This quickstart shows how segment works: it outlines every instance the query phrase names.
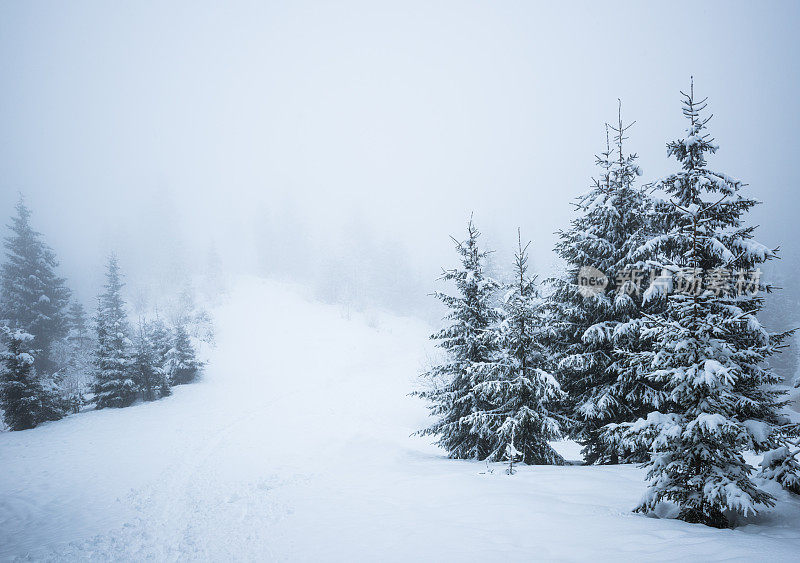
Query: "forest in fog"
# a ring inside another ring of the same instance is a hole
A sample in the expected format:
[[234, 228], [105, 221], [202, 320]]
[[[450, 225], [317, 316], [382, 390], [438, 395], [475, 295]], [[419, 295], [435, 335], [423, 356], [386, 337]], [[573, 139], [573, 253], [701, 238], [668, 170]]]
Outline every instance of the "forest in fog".
[[96, 2], [0, 3], [0, 512], [0, 560], [101, 561], [620, 560], [671, 561], [796, 560], [800, 544], [800, 213], [793, 167], [800, 147], [799, 6], [790, 1], [633, 3], [455, 2]]

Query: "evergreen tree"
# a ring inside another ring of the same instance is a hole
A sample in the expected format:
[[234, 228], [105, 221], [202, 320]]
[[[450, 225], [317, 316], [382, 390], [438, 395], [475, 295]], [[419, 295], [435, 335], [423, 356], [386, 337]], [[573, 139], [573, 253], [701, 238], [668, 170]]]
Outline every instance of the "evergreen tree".
[[798, 459], [800, 455], [800, 424], [787, 423], [776, 432], [777, 437], [774, 441], [775, 447], [765, 453], [760, 464], [760, 477], [774, 480], [786, 489], [796, 494], [800, 494], [800, 463]]
[[3, 326], [2, 331], [4, 343], [7, 349], [0, 357], [4, 363], [4, 368], [0, 399], [4, 414], [4, 421], [10, 430], [22, 430], [36, 427], [42, 390], [33, 367], [34, 357], [30, 350], [33, 336], [18, 329], [13, 330]]
[[68, 335], [69, 339], [80, 342], [84, 342], [88, 337], [88, 324], [85, 310], [82, 304], [78, 301], [73, 300], [70, 305], [67, 313]]
[[3, 326], [0, 331], [6, 350], [0, 354], [0, 358], [4, 367], [0, 389], [0, 405], [4, 412], [4, 421], [10, 430], [22, 430], [32, 428], [43, 422], [62, 418], [64, 414], [57, 396], [45, 389], [35, 371], [35, 353], [30, 347], [34, 341], [34, 337], [20, 329], [13, 329]]
[[753, 240], [754, 227], [744, 225], [742, 216], [758, 202], [741, 195], [742, 182], [707, 168], [706, 155], [716, 153], [717, 147], [705, 129], [709, 119], [700, 118], [706, 100], [696, 102], [692, 88], [685, 96], [683, 112], [689, 123], [685, 138], [668, 143], [668, 154], [678, 159], [682, 169], [658, 182], [658, 188], [666, 193], [674, 209], [671, 229], [649, 240], [644, 249], [663, 274], [649, 292], [666, 295], [667, 305], [663, 314], [647, 318], [645, 331], [653, 340], [652, 348], [631, 355], [630, 364], [639, 367], [655, 385], [663, 387], [665, 400], [661, 408], [634, 422], [609, 427], [627, 443], [649, 446], [653, 455], [648, 464], [649, 490], [638, 511], [651, 512], [662, 500], [678, 504], [680, 519], [724, 528], [733, 524], [732, 514], [754, 514], [759, 506], [771, 506], [774, 499], [751, 480], [751, 468], [742, 456], [743, 450], [774, 451], [781, 448], [784, 430], [779, 413], [781, 392], [771, 387], [780, 380], [766, 362], [789, 333], [769, 334], [757, 320], [766, 287], [758, 278], [758, 266], [776, 253]]
[[169, 352], [172, 348], [172, 336], [160, 317], [156, 316], [156, 318], [147, 324], [147, 337], [152, 347], [153, 353], [154, 364], [159, 375], [160, 386], [159, 393], [162, 398], [171, 395], [171, 386], [168, 361], [168, 356]]
[[147, 337], [150, 342], [153, 349], [155, 365], [165, 373], [169, 370], [166, 369], [168, 354], [172, 347], [172, 335], [162, 319], [158, 315], [156, 318], [147, 323], [146, 327], [147, 331]]
[[109, 260], [106, 278], [105, 291], [100, 295], [96, 320], [97, 340], [98, 346], [94, 357], [95, 375], [94, 391], [97, 408], [130, 406], [136, 398], [136, 386], [132, 378], [131, 359], [129, 350], [128, 325], [124, 302], [121, 293], [123, 285], [116, 257], [112, 255]]
[[55, 273], [58, 265], [54, 252], [43, 242], [41, 234], [35, 231], [30, 224], [30, 211], [21, 199], [16, 206], [17, 215], [11, 219], [11, 235], [5, 239], [7, 259], [0, 269], [0, 316], [11, 328], [17, 328], [33, 336], [30, 347], [38, 351], [34, 366], [38, 374], [49, 374], [56, 370], [51, 357], [51, 348], [53, 343], [67, 335], [66, 309], [70, 295], [64, 280]]
[[488, 404], [491, 408], [471, 415], [476, 423], [483, 426], [497, 438], [488, 459], [499, 461], [509, 458], [511, 473], [514, 459], [530, 464], [563, 464], [564, 460], [547, 442], [561, 437], [558, 415], [554, 414], [554, 407], [563, 394], [558, 383], [544, 368], [548, 359], [542, 340], [543, 320], [541, 316], [541, 302], [534, 279], [528, 276], [528, 246], [522, 246], [520, 237], [514, 265], [515, 281], [506, 286], [507, 291], [502, 304], [502, 322], [496, 327], [499, 348], [492, 359], [483, 366], [483, 381], [476, 384], [474, 391], [482, 404]]
[[68, 334], [66, 338], [53, 343], [52, 359], [58, 370], [53, 377], [53, 381], [56, 393], [60, 396], [65, 409], [76, 414], [86, 402], [85, 396], [91, 389], [92, 358], [94, 349], [94, 340], [90, 333], [84, 308], [78, 301], [72, 301], [67, 313]]
[[179, 324], [174, 328], [172, 346], [166, 356], [166, 368], [171, 384], [176, 385], [189, 383], [195, 380], [203, 364], [197, 360], [195, 352], [191, 344], [190, 338], [184, 325]]
[[[622, 450], [601, 436], [603, 426], [612, 422], [632, 421], [652, 410], [659, 400], [659, 392], [644, 380], [643, 374], [626, 365], [624, 351], [647, 347], [640, 339], [640, 322], [643, 314], [642, 289], [646, 281], [648, 264], [634, 258], [651, 227], [647, 219], [654, 204], [643, 190], [635, 186], [635, 179], [642, 174], [636, 164], [637, 155], [624, 152], [625, 133], [633, 124], [624, 126], [620, 113], [618, 127], [606, 126], [607, 148], [596, 160], [602, 174], [588, 193], [580, 197], [576, 205], [578, 214], [568, 230], [560, 232], [556, 252], [567, 264], [564, 278], [551, 280], [554, 288], [549, 301], [553, 322], [551, 340], [556, 362], [554, 372], [568, 396], [565, 414], [573, 420], [572, 435], [582, 446], [586, 463], [609, 463], [644, 461], [647, 452]], [[588, 274], [605, 275], [605, 285], [589, 288], [579, 282]], [[613, 133], [613, 149], [608, 140], [609, 128]]]
[[135, 381], [145, 401], [151, 401], [170, 394], [163, 365], [160, 361], [159, 354], [150, 337], [152, 332], [148, 330], [144, 322], [140, 322], [135, 344], [135, 352], [133, 357], [132, 366]]
[[431, 426], [420, 431], [420, 435], [438, 435], [437, 444], [444, 448], [452, 458], [466, 458], [486, 459], [494, 450], [498, 438], [473, 415], [489, 410], [489, 406], [474, 390], [481, 380], [485, 364], [491, 360], [496, 344], [491, 327], [499, 316], [492, 306], [492, 300], [498, 285], [484, 274], [484, 263], [488, 252], [480, 251], [478, 242], [480, 234], [470, 219], [467, 240], [460, 242], [454, 239], [461, 261], [461, 268], [444, 271], [441, 279], [454, 283], [458, 294], [454, 296], [441, 293], [434, 294], [451, 310], [445, 318], [452, 324], [431, 336], [447, 354], [447, 361], [424, 374], [434, 382], [433, 388], [416, 394], [430, 402], [431, 413], [438, 418]]

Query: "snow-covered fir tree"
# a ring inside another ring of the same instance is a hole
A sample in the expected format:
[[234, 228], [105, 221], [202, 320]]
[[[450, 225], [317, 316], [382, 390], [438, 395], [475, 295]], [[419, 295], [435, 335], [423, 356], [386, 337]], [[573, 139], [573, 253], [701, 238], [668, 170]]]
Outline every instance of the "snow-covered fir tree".
[[159, 353], [150, 338], [151, 332], [147, 330], [146, 323], [140, 321], [134, 344], [134, 354], [132, 360], [132, 368], [134, 380], [142, 396], [145, 401], [152, 401], [170, 394], [170, 390], [163, 364], [160, 360]]
[[210, 344], [214, 344], [214, 331], [213, 322], [208, 312], [198, 303], [196, 290], [192, 284], [187, 282], [179, 293], [178, 298], [171, 301], [167, 306], [168, 316], [173, 326], [183, 326], [191, 337]]
[[648, 317], [644, 331], [653, 341], [651, 348], [630, 355], [629, 361], [666, 393], [662, 407], [637, 421], [609, 427], [629, 446], [650, 446], [653, 458], [647, 463], [650, 486], [638, 511], [651, 512], [664, 500], [678, 505], [680, 519], [722, 528], [735, 524], [735, 516], [755, 513], [759, 506], [772, 506], [773, 498], [754, 484], [743, 450], [771, 451], [774, 469], [787, 432], [779, 412], [781, 392], [771, 387], [780, 380], [766, 362], [788, 334], [768, 334], [756, 317], [763, 305], [763, 284], [758, 275], [758, 266], [776, 253], [753, 240], [754, 227], [745, 225], [742, 216], [758, 202], [741, 195], [742, 182], [708, 168], [706, 158], [718, 149], [705, 129], [709, 118], [700, 117], [706, 101], [695, 101], [693, 86], [683, 101], [683, 114], [690, 122], [684, 138], [668, 143], [668, 154], [676, 158], [682, 169], [657, 183], [673, 206], [672, 228], [647, 242], [642, 249], [664, 274], [648, 290], [648, 295], [666, 295], [667, 303], [664, 313]]
[[166, 374], [168, 373], [166, 366], [168, 353], [172, 347], [172, 334], [160, 316], [156, 315], [154, 319], [150, 320], [146, 325], [147, 337], [153, 349], [155, 365], [159, 368]]
[[30, 222], [31, 212], [21, 198], [16, 207], [16, 213], [10, 225], [11, 235], [5, 239], [6, 261], [0, 269], [0, 317], [7, 325], [32, 335], [34, 339], [30, 347], [37, 350], [34, 368], [40, 375], [52, 373], [56, 368], [51, 357], [51, 349], [54, 342], [66, 336], [68, 327], [66, 310], [70, 295], [64, 279], [56, 274], [58, 263], [53, 251], [42, 239], [41, 234], [34, 230]]
[[78, 300], [73, 300], [70, 304], [67, 314], [68, 334], [68, 339], [79, 342], [83, 342], [89, 339], [89, 326], [85, 310], [82, 304]]
[[91, 391], [93, 349], [79, 345], [75, 340], [63, 339], [54, 343], [52, 351], [53, 360], [58, 364], [58, 371], [51, 376], [42, 378], [42, 384], [50, 387], [60, 397], [66, 411], [77, 413], [86, 402], [86, 394]]
[[484, 266], [487, 253], [479, 248], [480, 233], [470, 218], [465, 241], [454, 240], [461, 259], [461, 267], [444, 271], [441, 279], [454, 284], [458, 294], [450, 295], [438, 292], [434, 295], [451, 310], [445, 318], [451, 324], [431, 336], [445, 352], [447, 360], [423, 375], [434, 383], [430, 389], [416, 393], [430, 403], [429, 409], [436, 420], [430, 427], [421, 430], [418, 434], [438, 436], [437, 444], [444, 448], [452, 458], [467, 458], [485, 459], [496, 450], [497, 435], [472, 415], [489, 410], [490, 405], [475, 393], [475, 387], [482, 382], [483, 367], [491, 360], [497, 344], [492, 326], [499, 316], [491, 304], [499, 285], [484, 274]]
[[84, 307], [78, 302], [73, 300], [68, 310], [67, 318], [69, 331], [67, 337], [54, 343], [52, 357], [58, 369], [54, 377], [54, 382], [60, 395], [68, 410], [76, 414], [86, 402], [86, 394], [91, 391], [92, 379], [92, 362], [94, 350], [94, 339], [89, 327]]
[[[643, 243], [650, 227], [648, 219], [653, 203], [643, 189], [636, 186], [635, 179], [642, 174], [636, 163], [637, 155], [624, 152], [625, 133], [632, 125], [623, 125], [621, 110], [618, 125], [613, 127], [606, 126], [607, 148], [596, 160], [601, 172], [590, 191], [579, 198], [576, 204], [578, 216], [572, 220], [570, 228], [560, 232], [556, 252], [566, 263], [565, 277], [552, 280], [553, 289], [548, 303], [553, 315], [551, 340], [555, 361], [554, 372], [568, 396], [566, 414], [573, 421], [572, 434], [583, 447], [584, 457], [588, 463], [609, 463], [644, 461], [647, 452], [622, 450], [612, 446], [600, 436], [603, 426], [611, 422], [631, 421], [650, 411], [658, 401], [658, 394], [635, 369], [625, 365], [625, 357], [619, 350], [634, 350], [644, 345], [640, 340], [639, 327], [642, 314], [642, 290], [646, 283], [647, 263], [634, 264], [633, 252]], [[590, 291], [578, 281], [590, 268], [605, 276], [607, 284]], [[608, 141], [609, 128], [613, 134], [613, 144]]]
[[760, 463], [760, 476], [778, 482], [786, 489], [796, 494], [800, 494], [800, 445], [800, 424], [791, 423], [786, 419], [784, 426], [779, 426], [775, 434], [775, 447], [764, 454]]
[[501, 308], [502, 321], [495, 328], [498, 348], [486, 363], [476, 365], [475, 371], [481, 374], [474, 388], [479, 403], [489, 407], [466, 417], [471, 424], [483, 426], [486, 433], [494, 437], [493, 449], [487, 458], [494, 461], [511, 460], [512, 451], [515, 460], [530, 464], [564, 464], [564, 459], [550, 446], [549, 441], [561, 438], [559, 416], [553, 412], [564, 395], [553, 376], [544, 369], [548, 361], [547, 350], [542, 343], [543, 321], [541, 313], [541, 302], [534, 278], [528, 277], [528, 245], [522, 246], [520, 237], [514, 265], [514, 281], [505, 286], [506, 291]]
[[121, 293], [123, 285], [116, 257], [112, 255], [109, 259], [104, 293], [100, 294], [96, 319], [97, 345], [94, 361], [94, 384], [93, 388], [97, 408], [116, 407], [124, 407], [130, 405], [136, 399], [136, 386], [132, 377], [129, 330], [125, 306]]
[[0, 382], [0, 407], [3, 411], [5, 424], [11, 430], [23, 430], [32, 428], [43, 422], [62, 418], [64, 414], [62, 406], [57, 395], [44, 388], [35, 370], [35, 353], [31, 348], [35, 338], [21, 329], [13, 329], [3, 325], [0, 329], [0, 340], [6, 349], [0, 355], [3, 366]]
[[173, 338], [172, 334], [159, 315], [146, 324], [146, 337], [149, 342], [152, 352], [152, 358], [153, 364], [158, 374], [160, 383], [159, 394], [162, 398], [171, 394], [171, 383], [169, 359], [169, 354], [173, 347]]
[[4, 412], [4, 421], [7, 427], [12, 430], [22, 430], [35, 427], [38, 421], [38, 413], [42, 391], [33, 367], [34, 357], [30, 348], [33, 336], [19, 329], [12, 329], [2, 326], [3, 343], [7, 349], [0, 357], [3, 361], [2, 384], [0, 388], [0, 404]]
[[177, 385], [190, 383], [196, 379], [202, 367], [202, 363], [197, 358], [188, 333], [184, 324], [179, 324], [174, 327], [173, 332], [172, 346], [166, 355], [166, 369], [171, 385]]

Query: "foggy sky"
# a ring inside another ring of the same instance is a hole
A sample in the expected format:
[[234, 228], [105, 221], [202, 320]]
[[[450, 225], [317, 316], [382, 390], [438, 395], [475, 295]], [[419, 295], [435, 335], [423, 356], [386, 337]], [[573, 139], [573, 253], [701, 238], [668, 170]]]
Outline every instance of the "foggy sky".
[[470, 212], [503, 263], [515, 245], [517, 225], [532, 242], [536, 270], [553, 270], [554, 230], [568, 226], [572, 198], [589, 188], [595, 156], [604, 147], [604, 122], [616, 119], [617, 98], [622, 98], [625, 121], [636, 120], [627, 147], [640, 155], [644, 183], [677, 169], [666, 157], [665, 143], [683, 134], [679, 92], [694, 74], [697, 94], [710, 97], [711, 131], [721, 148], [709, 165], [747, 182], [751, 194], [765, 202], [750, 217], [762, 226], [757, 239], [770, 246], [782, 245], [787, 256], [799, 255], [797, 177], [800, 68], [800, 4], [793, 2], [534, 3], [530, 2], [4, 2], [0, 3], [0, 214], [8, 218], [20, 191], [26, 195], [36, 225], [59, 255], [64, 273], [83, 300], [97, 292], [104, 255], [116, 249], [130, 280], [170, 269], [197, 268], [213, 244], [229, 270], [270, 273], [272, 263], [285, 275], [335, 276], [337, 269], [397, 252], [419, 294], [434, 289], [439, 267], [455, 263], [449, 235], [461, 235]]

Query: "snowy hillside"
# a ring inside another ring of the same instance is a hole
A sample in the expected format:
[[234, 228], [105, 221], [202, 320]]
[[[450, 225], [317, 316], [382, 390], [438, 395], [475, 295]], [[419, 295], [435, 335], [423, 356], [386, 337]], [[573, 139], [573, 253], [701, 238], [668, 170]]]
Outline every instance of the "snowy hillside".
[[[218, 341], [202, 382], [177, 388], [173, 397], [125, 409], [88, 412], [30, 430], [0, 434], [0, 559], [231, 560], [397, 560], [478, 561], [501, 560], [796, 560], [800, 551], [800, 501], [778, 490], [780, 505], [749, 524], [730, 531], [631, 514], [644, 488], [642, 471], [632, 466], [580, 467], [523, 466], [515, 476], [504, 475], [503, 466], [448, 460], [425, 440], [408, 436], [426, 423], [426, 412], [421, 402], [409, 396], [425, 358], [425, 341], [430, 328], [414, 321], [386, 316], [345, 316], [335, 307], [306, 300], [289, 288], [272, 282], [244, 280], [216, 314]], [[557, 449], [574, 460], [574, 444], [564, 443]]]

